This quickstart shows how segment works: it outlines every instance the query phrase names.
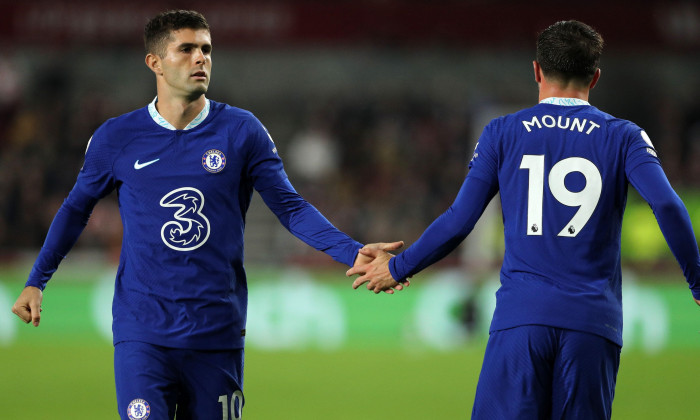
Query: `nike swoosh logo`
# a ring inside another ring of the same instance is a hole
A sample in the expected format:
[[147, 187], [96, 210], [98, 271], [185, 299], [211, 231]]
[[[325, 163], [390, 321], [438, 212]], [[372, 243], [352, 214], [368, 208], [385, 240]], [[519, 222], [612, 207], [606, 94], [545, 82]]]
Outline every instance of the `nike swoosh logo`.
[[156, 162], [160, 160], [159, 158], [154, 160], [142, 163], [141, 162], [140, 164], [138, 159], [134, 164], [134, 169], [138, 170], [143, 168]]

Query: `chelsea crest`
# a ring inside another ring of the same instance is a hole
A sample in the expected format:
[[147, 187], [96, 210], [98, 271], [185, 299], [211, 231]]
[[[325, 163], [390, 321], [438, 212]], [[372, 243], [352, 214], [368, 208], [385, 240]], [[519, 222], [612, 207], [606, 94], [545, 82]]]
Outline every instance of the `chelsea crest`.
[[226, 157], [223, 152], [215, 149], [210, 149], [203, 154], [202, 160], [202, 164], [205, 170], [211, 173], [217, 173], [223, 170], [226, 164]]
[[135, 399], [128, 405], [127, 412], [128, 418], [131, 420], [146, 420], [150, 415], [150, 406], [146, 400], [140, 399]]

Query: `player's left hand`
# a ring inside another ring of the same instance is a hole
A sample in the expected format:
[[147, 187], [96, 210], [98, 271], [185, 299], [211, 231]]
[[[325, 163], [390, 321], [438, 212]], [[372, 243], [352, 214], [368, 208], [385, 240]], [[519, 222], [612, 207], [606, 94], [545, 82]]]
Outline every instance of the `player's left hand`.
[[404, 283], [398, 283], [391, 275], [388, 265], [389, 260], [393, 257], [393, 255], [376, 247], [370, 247], [366, 246], [360, 250], [360, 254], [370, 258], [370, 262], [363, 265], [355, 264], [355, 266], [346, 272], [347, 277], [357, 274], [362, 275], [353, 282], [352, 288], [357, 289], [361, 284], [368, 283], [366, 288], [376, 294], [383, 291], [389, 294], [393, 294], [395, 290], [399, 291], [411, 284], [408, 281]]

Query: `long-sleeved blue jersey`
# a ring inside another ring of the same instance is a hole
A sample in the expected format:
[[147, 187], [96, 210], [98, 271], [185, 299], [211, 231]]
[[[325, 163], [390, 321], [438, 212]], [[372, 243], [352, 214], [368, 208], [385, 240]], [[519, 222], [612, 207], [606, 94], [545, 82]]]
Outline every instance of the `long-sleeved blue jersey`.
[[56, 216], [27, 283], [42, 289], [79, 236], [96, 202], [113, 190], [117, 191], [123, 227], [123, 241], [113, 303], [113, 324], [114, 342], [133, 340], [171, 347], [198, 349], [234, 349], [243, 347], [247, 307], [247, 283], [243, 265], [245, 216], [255, 188], [284, 225], [297, 237], [340, 262], [352, 265], [361, 245], [336, 229], [312, 206], [297, 194], [289, 182], [273, 141], [261, 123], [248, 111], [207, 100], [205, 108], [185, 130], [176, 130], [159, 115], [154, 104], [107, 121], [95, 132], [89, 144], [84, 163], [73, 189]]
[[668, 243], [681, 266], [695, 298], [700, 298], [700, 254], [687, 211], [665, 177], [653, 145], [644, 131], [633, 123], [613, 117], [580, 100], [568, 98], [550, 98], [532, 107], [491, 121], [482, 133], [469, 166], [470, 170], [454, 204], [432, 224], [415, 244], [389, 262], [393, 278], [400, 280], [414, 274], [441, 258], [457, 246], [471, 230], [491, 198], [500, 190], [505, 242], [505, 254], [500, 276], [501, 286], [497, 293], [497, 304], [491, 326], [491, 331], [531, 324], [544, 325], [594, 333], [622, 345], [622, 319], [620, 245], [622, 220], [627, 197], [628, 183], [632, 184], [650, 204]]

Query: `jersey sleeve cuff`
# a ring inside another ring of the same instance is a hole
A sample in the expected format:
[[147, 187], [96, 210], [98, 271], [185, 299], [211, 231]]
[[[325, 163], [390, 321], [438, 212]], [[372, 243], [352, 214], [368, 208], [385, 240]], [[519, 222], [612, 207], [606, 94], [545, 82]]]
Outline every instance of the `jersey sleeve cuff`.
[[361, 249], [365, 246], [359, 242], [355, 242], [351, 247], [351, 251], [348, 255], [349, 257], [347, 260], [342, 262], [344, 263], [350, 267], [354, 266], [360, 254], [359, 253], [360, 249]]
[[390, 273], [396, 282], [400, 283], [404, 283], [407, 281], [407, 277], [402, 275], [398, 273], [396, 266], [397, 257], [392, 257], [390, 260], [388, 265]]
[[39, 275], [33, 272], [29, 275], [29, 278], [25, 284], [25, 287], [32, 286], [44, 291], [45, 288], [51, 276], [43, 275]]
[[44, 247], [42, 248], [24, 286], [31, 286], [36, 287], [43, 291], [45, 288], [48, 282], [57, 269], [60, 263], [65, 257], [62, 255]]

